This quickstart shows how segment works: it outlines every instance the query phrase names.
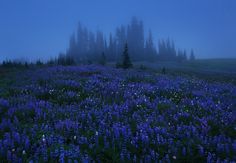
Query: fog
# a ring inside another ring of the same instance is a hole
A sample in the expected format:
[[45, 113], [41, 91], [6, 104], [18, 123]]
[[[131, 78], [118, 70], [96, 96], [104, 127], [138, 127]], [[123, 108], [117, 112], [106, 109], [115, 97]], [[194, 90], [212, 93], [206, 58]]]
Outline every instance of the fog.
[[143, 22], [145, 40], [148, 36], [148, 31], [152, 30], [153, 42], [154, 46], [158, 51], [158, 41], [169, 39], [174, 42], [176, 49], [184, 49], [189, 54], [192, 48], [197, 58], [236, 58], [236, 48], [235, 44], [236, 40], [236, 2], [233, 0], [184, 0], [180, 1], [166, 0], [149, 0], [145, 1], [137, 0], [121, 0], [117, 1], [105, 0], [96, 1], [88, 0], [89, 1], [73, 0], [68, 1], [64, 0], [44, 0], [36, 1], [26, 0], [22, 1], [16, 0], [2, 0], [0, 3], [0, 60], [9, 59], [17, 59], [32, 60], [39, 59], [46, 60], [56, 56], [60, 53], [67, 53], [70, 45], [69, 42], [71, 36], [77, 32], [79, 22], [89, 30], [95, 33], [99, 30], [103, 32], [105, 39], [109, 40], [110, 32], [115, 36], [117, 27], [128, 25], [134, 16]]

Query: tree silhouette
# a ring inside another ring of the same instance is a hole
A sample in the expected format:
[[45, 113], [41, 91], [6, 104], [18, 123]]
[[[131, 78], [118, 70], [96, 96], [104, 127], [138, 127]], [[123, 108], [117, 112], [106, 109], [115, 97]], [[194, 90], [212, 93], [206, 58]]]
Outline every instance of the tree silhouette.
[[106, 63], [106, 57], [104, 51], [101, 56], [100, 63], [101, 65], [105, 65]]
[[193, 49], [191, 51], [190, 57], [190, 61], [195, 61], [195, 57]]
[[156, 60], [157, 54], [156, 48], [155, 48], [152, 34], [151, 30], [149, 30], [149, 34], [145, 44], [145, 52], [146, 60], [153, 61], [155, 58]]
[[144, 33], [144, 26], [143, 22], [135, 17], [133, 17], [129, 24], [117, 27], [115, 33], [110, 33], [110, 37], [106, 37], [106, 35], [101, 31], [94, 32], [83, 26], [79, 23], [77, 30], [73, 34], [70, 39], [69, 46], [65, 55], [70, 57], [68, 58], [73, 58], [76, 63], [86, 63], [88, 60], [96, 63], [100, 62], [100, 57], [103, 51], [106, 55], [106, 60], [114, 62], [114, 61], [122, 63], [122, 55], [124, 46], [126, 42], [129, 46], [129, 51], [132, 61], [154, 61], [157, 59], [161, 61], [181, 61], [185, 60], [184, 52], [181, 52], [181, 55], [178, 54], [176, 50], [177, 49], [173, 41], [169, 39], [165, 40], [160, 40], [158, 45], [158, 49], [154, 42], [154, 38], [150, 30], [146, 37]]
[[133, 66], [130, 59], [128, 52], [128, 45], [126, 42], [123, 54], [123, 59], [122, 68], [127, 69], [132, 67]]
[[187, 61], [187, 57], [186, 50], [178, 50], [177, 57], [177, 62], [183, 62]]
[[163, 40], [159, 41], [159, 45], [158, 43], [159, 49], [158, 58], [163, 61], [174, 61], [178, 60], [175, 46], [173, 39], [172, 41], [169, 39], [166, 40]]
[[129, 45], [129, 50], [131, 54], [130, 56], [134, 59], [132, 60], [144, 60], [148, 58], [144, 55], [144, 48], [145, 44], [144, 35], [144, 29], [143, 22], [137, 18], [135, 17], [133, 17], [130, 23], [127, 27], [127, 39], [126, 37], [127, 42]]

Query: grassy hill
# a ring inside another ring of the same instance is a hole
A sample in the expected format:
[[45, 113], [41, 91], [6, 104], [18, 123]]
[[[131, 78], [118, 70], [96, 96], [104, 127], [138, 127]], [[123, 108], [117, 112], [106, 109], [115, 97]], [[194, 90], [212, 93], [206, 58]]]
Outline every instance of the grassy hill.
[[141, 67], [147, 69], [145, 70], [155, 71], [159, 73], [161, 73], [162, 69], [165, 68], [166, 69], [166, 73], [170, 75], [181, 76], [188, 76], [195, 77], [206, 80], [215, 82], [219, 82], [232, 83], [236, 84], [236, 59], [200, 59], [202, 60], [197, 60], [193, 62], [185, 62], [181, 63], [173, 62], [135, 62], [134, 64], [136, 68], [140, 68]]

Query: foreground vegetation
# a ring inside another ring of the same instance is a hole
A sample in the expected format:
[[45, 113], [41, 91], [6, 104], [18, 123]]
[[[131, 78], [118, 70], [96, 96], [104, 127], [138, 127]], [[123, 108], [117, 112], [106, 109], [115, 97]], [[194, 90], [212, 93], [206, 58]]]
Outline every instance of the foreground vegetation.
[[149, 162], [159, 160], [166, 162], [171, 161], [184, 162], [198, 162], [235, 161], [236, 145], [235, 139], [236, 131], [235, 124], [236, 86], [232, 84], [210, 83], [200, 79], [189, 77], [183, 77], [172, 75], [165, 75], [151, 71], [140, 71], [136, 69], [126, 70], [91, 65], [89, 66], [62, 66], [25, 68], [10, 72], [9, 68], [2, 69], [0, 96], [0, 160], [10, 162], [49, 161], [54, 162], [75, 161], [96, 161], [111, 162], [138, 161]]

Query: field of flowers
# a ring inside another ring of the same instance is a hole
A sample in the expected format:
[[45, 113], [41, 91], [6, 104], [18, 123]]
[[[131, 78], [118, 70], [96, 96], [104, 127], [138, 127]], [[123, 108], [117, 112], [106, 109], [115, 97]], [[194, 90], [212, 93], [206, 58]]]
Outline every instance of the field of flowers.
[[50, 67], [38, 68], [34, 70], [28, 70], [17, 75], [14, 83], [0, 89], [0, 162], [88, 162], [92, 161], [99, 162], [199, 162], [236, 162], [236, 86], [231, 84], [209, 83], [205, 81], [191, 78], [175, 77], [167, 75], [163, 75], [145, 71], [116, 69], [89, 65], [91, 66]]

